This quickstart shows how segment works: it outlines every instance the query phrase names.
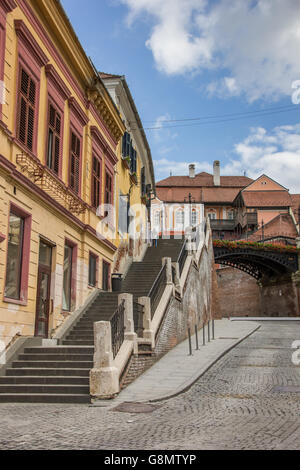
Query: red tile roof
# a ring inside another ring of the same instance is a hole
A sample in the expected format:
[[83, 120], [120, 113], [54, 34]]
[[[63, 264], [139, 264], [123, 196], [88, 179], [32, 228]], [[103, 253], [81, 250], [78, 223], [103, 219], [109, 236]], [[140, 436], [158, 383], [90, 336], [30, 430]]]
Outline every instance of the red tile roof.
[[292, 207], [292, 202], [291, 197], [287, 191], [247, 191], [242, 191], [242, 195], [244, 202], [247, 207]]
[[241, 188], [205, 187], [194, 187], [190, 188], [186, 187], [157, 187], [156, 189], [157, 197], [161, 200], [167, 202], [181, 202], [188, 198], [189, 194], [190, 193], [195, 202], [210, 203], [232, 203], [236, 197], [239, 192]]
[[[191, 187], [214, 187], [213, 175], [205, 172], [201, 172], [194, 177], [196, 178], [191, 178], [188, 176], [171, 176], [156, 183], [156, 187], [170, 187], [174, 186]], [[237, 187], [241, 189], [245, 187], [250, 184], [253, 180], [250, 178], [243, 176], [221, 176], [220, 179], [221, 187]]]
[[211, 188], [213, 187], [209, 188], [203, 188], [202, 191], [202, 202], [219, 203], [228, 203], [226, 202], [232, 203], [240, 191], [240, 188], [231, 188], [217, 187]]
[[298, 224], [299, 222], [299, 218], [300, 200], [300, 194], [291, 194], [292, 204], [292, 208], [295, 218], [297, 222]]
[[[274, 238], [279, 236], [295, 238], [298, 234], [294, 222], [292, 218], [289, 214], [280, 214], [264, 225], [264, 238]], [[260, 228], [248, 238], [249, 240], [256, 241], [260, 240], [262, 236], [262, 228]]]

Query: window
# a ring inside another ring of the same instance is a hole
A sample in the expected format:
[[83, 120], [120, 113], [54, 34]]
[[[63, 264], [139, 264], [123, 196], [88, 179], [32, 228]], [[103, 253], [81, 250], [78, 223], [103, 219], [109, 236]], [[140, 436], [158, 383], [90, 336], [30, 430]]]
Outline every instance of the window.
[[106, 171], [105, 184], [105, 204], [111, 204], [113, 203], [112, 192], [112, 176], [107, 172]]
[[156, 227], [160, 227], [161, 219], [161, 211], [157, 211], [155, 214], [154, 219], [154, 224]]
[[126, 131], [123, 136], [122, 143], [122, 156], [123, 158], [130, 157], [130, 170], [131, 174], [136, 173], [137, 169], [137, 153], [133, 146], [132, 140], [130, 134]]
[[146, 181], [145, 172], [145, 168], [144, 166], [141, 170], [141, 194], [143, 197], [146, 193]]
[[232, 211], [228, 211], [228, 214], [227, 215], [229, 220], [233, 220], [234, 218], [234, 212]]
[[184, 226], [184, 211], [182, 209], [178, 209], [180, 210], [177, 210], [176, 215], [176, 226], [179, 227]]
[[31, 151], [33, 151], [33, 144], [35, 125], [35, 116], [36, 94], [36, 83], [28, 73], [21, 66], [20, 70], [19, 91], [18, 120], [18, 128], [17, 135], [19, 140]]
[[47, 165], [54, 173], [59, 174], [60, 159], [61, 127], [61, 116], [52, 104], [49, 104], [48, 129], [47, 157]]
[[131, 155], [130, 170], [131, 174], [132, 174], [136, 173], [137, 169], [137, 154], [136, 150], [132, 147], [131, 148]]
[[80, 155], [81, 143], [79, 138], [72, 130], [71, 135], [71, 139], [70, 162], [70, 172], [69, 181], [70, 187], [78, 196], [80, 187]]
[[191, 225], [194, 226], [197, 224], [197, 214], [196, 210], [192, 210], [191, 217]]
[[101, 163], [98, 157], [94, 156], [93, 156], [92, 177], [92, 194], [91, 198], [92, 202], [92, 207], [97, 208], [100, 204], [100, 199], [101, 195], [100, 191], [101, 185]]
[[63, 306], [62, 306], [64, 311], [71, 311], [72, 284], [73, 257], [73, 247], [65, 245], [64, 250], [64, 259], [63, 282]]
[[91, 253], [89, 255], [89, 275], [88, 282], [89, 286], [94, 287], [96, 287], [97, 283], [97, 264], [98, 260], [97, 256], [96, 256]]
[[127, 132], [125, 132], [122, 139], [122, 158], [131, 157], [131, 150], [130, 150], [132, 145], [131, 140], [130, 134]]
[[20, 300], [21, 280], [22, 266], [23, 246], [24, 224], [24, 219], [21, 217], [11, 213], [9, 217], [9, 228], [8, 241], [7, 262], [6, 277], [5, 292], [5, 297], [11, 299]]
[[208, 214], [208, 216], [210, 219], [211, 220], [216, 220], [216, 213], [212, 212]]
[[120, 193], [119, 198], [119, 212], [118, 210], [119, 218], [119, 222], [118, 224], [119, 228], [119, 232], [123, 234], [128, 233], [129, 217], [129, 203], [128, 196]]

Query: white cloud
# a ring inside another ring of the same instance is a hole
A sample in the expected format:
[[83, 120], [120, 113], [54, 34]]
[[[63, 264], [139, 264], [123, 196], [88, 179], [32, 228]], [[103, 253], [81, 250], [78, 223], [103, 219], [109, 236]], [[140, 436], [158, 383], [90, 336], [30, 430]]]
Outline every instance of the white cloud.
[[[221, 166], [221, 175], [243, 175], [245, 171], [248, 177], [255, 179], [262, 174], [266, 174], [287, 188], [293, 193], [300, 193], [300, 124], [292, 126], [283, 126], [275, 127], [271, 132], [267, 132], [264, 128], [259, 127], [250, 129], [250, 135], [234, 147], [234, 156], [225, 166]], [[169, 176], [171, 171], [173, 175], [188, 175], [188, 167], [189, 163], [195, 163], [197, 172], [204, 171], [212, 173], [212, 162], [178, 162], [162, 158], [164, 159], [154, 161], [157, 181]]]
[[262, 98], [276, 99], [283, 95], [291, 95], [291, 85], [294, 80], [300, 79], [300, 63], [299, 59], [300, 41], [300, 2], [295, 0], [219, 0], [216, 4], [205, 0], [133, 0], [119, 0], [129, 7], [128, 21], [132, 23], [142, 15], [147, 15], [153, 20], [154, 24], [146, 45], [152, 52], [157, 68], [167, 74], [185, 74], [213, 68], [221, 72], [222, 77], [218, 80], [208, 84], [208, 91], [223, 96], [235, 96], [244, 92], [250, 102]]
[[195, 164], [196, 168], [196, 173], [202, 171], [211, 172], [212, 168], [210, 163], [206, 162], [197, 162], [193, 161], [187, 162], [180, 162], [173, 160], [168, 160], [167, 158], [158, 159], [154, 160], [154, 164], [156, 179], [158, 181], [167, 177], [171, 174], [173, 176], [184, 175], [188, 176], [189, 172], [189, 164]]
[[237, 158], [232, 159], [223, 169], [223, 174], [241, 174], [245, 171], [249, 177], [256, 178], [264, 173], [292, 191], [300, 193], [300, 182], [299, 178], [300, 172], [300, 123], [293, 126], [283, 126], [275, 127], [269, 134], [264, 128], [252, 128], [248, 137], [242, 142], [235, 145], [235, 151]]

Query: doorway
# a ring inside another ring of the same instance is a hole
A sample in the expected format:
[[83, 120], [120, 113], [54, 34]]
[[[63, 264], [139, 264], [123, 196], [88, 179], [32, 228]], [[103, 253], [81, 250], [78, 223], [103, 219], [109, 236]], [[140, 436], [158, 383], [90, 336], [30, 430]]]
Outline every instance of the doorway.
[[105, 261], [103, 261], [102, 281], [102, 289], [105, 291], [109, 291], [110, 287], [110, 264]]
[[41, 240], [40, 242], [39, 255], [38, 277], [37, 288], [36, 311], [35, 332], [35, 336], [46, 338], [48, 337], [49, 322], [50, 306], [50, 297], [51, 275], [52, 247]]

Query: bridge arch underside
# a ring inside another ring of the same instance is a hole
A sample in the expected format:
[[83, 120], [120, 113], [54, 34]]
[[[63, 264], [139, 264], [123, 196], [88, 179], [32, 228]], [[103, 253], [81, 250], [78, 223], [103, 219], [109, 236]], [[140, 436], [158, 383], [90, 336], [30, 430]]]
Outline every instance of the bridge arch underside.
[[219, 255], [217, 253], [215, 256], [215, 262], [223, 265], [230, 266], [245, 272], [256, 279], [280, 277], [289, 273], [291, 274], [294, 270], [291, 267], [281, 263], [277, 260], [272, 259], [259, 254], [231, 253]]

